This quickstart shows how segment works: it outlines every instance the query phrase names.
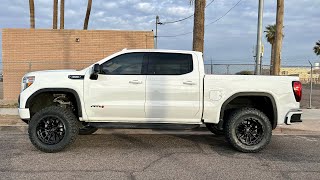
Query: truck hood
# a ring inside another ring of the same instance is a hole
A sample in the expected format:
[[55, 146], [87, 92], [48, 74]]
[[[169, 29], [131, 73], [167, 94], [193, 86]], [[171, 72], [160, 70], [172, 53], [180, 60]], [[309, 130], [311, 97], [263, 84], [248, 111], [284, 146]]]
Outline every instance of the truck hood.
[[51, 70], [37, 71], [31, 72], [24, 75], [25, 76], [41, 76], [39, 77], [48, 76], [57, 77], [65, 75], [84, 75], [85, 73], [85, 71], [83, 70], [79, 71], [72, 69], [67, 69], [65, 70]]

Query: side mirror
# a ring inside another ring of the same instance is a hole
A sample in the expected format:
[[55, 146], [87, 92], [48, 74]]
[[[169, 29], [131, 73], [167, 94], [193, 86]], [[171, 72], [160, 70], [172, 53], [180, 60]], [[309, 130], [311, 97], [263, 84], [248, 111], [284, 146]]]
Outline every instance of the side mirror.
[[100, 73], [100, 65], [98, 64], [94, 64], [93, 69], [93, 73], [96, 74]]
[[98, 64], [94, 64], [93, 68], [92, 73], [90, 76], [90, 79], [93, 80], [97, 80], [98, 79], [98, 75], [100, 72], [100, 65]]

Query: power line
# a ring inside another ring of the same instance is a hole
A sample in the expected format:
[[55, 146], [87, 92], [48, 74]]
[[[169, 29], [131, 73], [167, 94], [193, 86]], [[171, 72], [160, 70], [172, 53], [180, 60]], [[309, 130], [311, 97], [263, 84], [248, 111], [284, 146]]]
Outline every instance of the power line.
[[160, 36], [156, 36], [159, 37], [176, 37], [185, 35], [193, 33], [193, 31], [189, 32], [187, 32], [182, 34], [174, 35]]
[[223, 15], [217, 19], [211, 22], [204, 26], [208, 26], [212, 24], [217, 22], [224, 17], [229, 13], [243, 1], [241, 0], [240, 0], [231, 8]]
[[[194, 16], [194, 14], [191, 15], [186, 17], [178, 20], [165, 22], [160, 22], [164, 25], [165, 24], [168, 24], [180, 22], [188, 19]], [[213, 0], [207, 5], [206, 5], [205, 9], [206, 8], [212, 4], [215, 0]]]
[[174, 21], [162, 22], [163, 26], [165, 24], [168, 24], [180, 22], [188, 19], [194, 16], [194, 14], [191, 15], [182, 19], [176, 20]]
[[[223, 18], [228, 14], [236, 7], [240, 4], [241, 1], [242, 3], [242, 0], [240, 0], [232, 7], [224, 14], [220, 17], [213, 21], [205, 25], [205, 27], [206, 27], [212, 24], [217, 22]], [[193, 33], [193, 31], [189, 32], [188, 32], [180, 34], [175, 35], [161, 36], [157, 36], [160, 37], [175, 37], [182, 36]], [[210, 2], [209, 4], [211, 4]]]

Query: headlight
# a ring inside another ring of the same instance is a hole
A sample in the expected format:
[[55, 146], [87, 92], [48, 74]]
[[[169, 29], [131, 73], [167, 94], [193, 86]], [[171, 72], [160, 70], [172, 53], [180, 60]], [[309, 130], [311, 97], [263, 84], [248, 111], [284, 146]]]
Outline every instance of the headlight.
[[23, 80], [23, 90], [27, 88], [33, 84], [35, 80], [35, 76], [26, 76], [28, 77], [24, 77]]

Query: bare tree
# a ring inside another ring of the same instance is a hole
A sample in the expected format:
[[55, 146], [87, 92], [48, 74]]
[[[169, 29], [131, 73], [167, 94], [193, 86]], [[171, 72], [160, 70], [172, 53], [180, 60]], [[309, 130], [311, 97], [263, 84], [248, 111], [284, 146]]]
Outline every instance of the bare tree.
[[88, 26], [90, 15], [92, 4], [92, 0], [88, 0], [88, 2], [86, 14], [85, 18], [84, 25], [83, 29], [86, 30], [88, 29]]
[[29, 0], [30, 15], [30, 28], [33, 28], [34, 30], [35, 26], [35, 11], [34, 4], [34, 0]]
[[64, 0], [61, 0], [60, 3], [60, 29], [64, 29]]
[[57, 25], [58, 15], [58, 0], [54, 0], [53, 3], [53, 29], [57, 29]]
[[284, 9], [284, 0], [277, 0], [277, 6], [276, 25], [276, 32], [275, 45], [275, 49], [274, 62], [273, 71], [275, 75], [279, 75], [280, 73], [281, 59], [281, 55], [283, 36], [283, 31]]

